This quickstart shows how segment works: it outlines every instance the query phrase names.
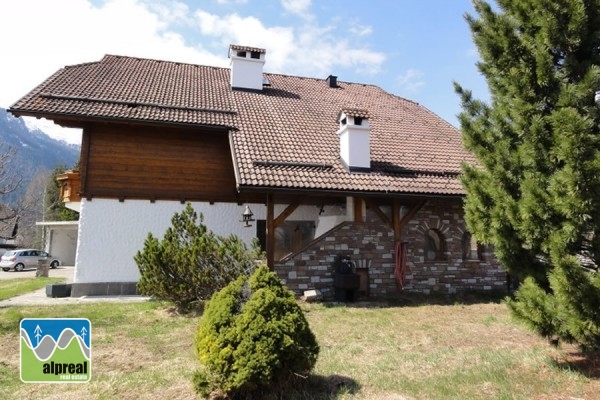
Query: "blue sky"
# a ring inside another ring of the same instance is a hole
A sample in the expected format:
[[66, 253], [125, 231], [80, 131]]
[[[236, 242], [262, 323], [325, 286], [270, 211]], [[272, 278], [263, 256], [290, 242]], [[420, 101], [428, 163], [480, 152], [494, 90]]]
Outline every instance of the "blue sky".
[[[0, 107], [7, 108], [62, 66], [99, 60], [106, 53], [227, 67], [227, 50], [230, 43], [267, 48], [266, 72], [325, 78], [332, 73], [342, 81], [375, 84], [392, 93], [420, 103], [452, 124], [458, 126], [456, 115], [460, 112], [459, 100], [451, 84], [454, 80], [474, 92], [476, 97], [484, 99], [488, 97], [486, 86], [475, 65], [479, 58], [463, 15], [474, 12], [470, 0], [189, 0], [21, 0], [0, 2], [0, 35], [4, 40], [4, 56], [0, 68]], [[53, 136], [77, 143], [81, 139], [78, 132], [66, 131], [44, 121], [28, 120], [28, 124], [40, 127]]]

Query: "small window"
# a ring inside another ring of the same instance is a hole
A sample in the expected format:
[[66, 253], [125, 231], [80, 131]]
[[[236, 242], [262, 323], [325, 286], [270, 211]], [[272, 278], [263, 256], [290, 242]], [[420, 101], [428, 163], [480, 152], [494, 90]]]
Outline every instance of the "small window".
[[250, 58], [255, 59], [260, 59], [260, 52], [252, 51], [250, 55]]
[[355, 115], [354, 120], [355, 125], [359, 126], [362, 125], [363, 119], [364, 118], [356, 116]]
[[342, 125], [346, 125], [347, 123], [347, 119], [345, 116], [340, 122]]
[[445, 242], [442, 235], [438, 230], [434, 229], [429, 229], [425, 235], [425, 260], [430, 261], [443, 260], [445, 251]]
[[[296, 251], [314, 239], [314, 221], [290, 221], [286, 220], [282, 225], [276, 228], [274, 234], [275, 238], [274, 259], [279, 260], [291, 253]], [[261, 245], [262, 250], [266, 250], [266, 220], [257, 220], [257, 236]]]
[[246, 51], [237, 51], [236, 54], [239, 58], [240, 57], [246, 58]]

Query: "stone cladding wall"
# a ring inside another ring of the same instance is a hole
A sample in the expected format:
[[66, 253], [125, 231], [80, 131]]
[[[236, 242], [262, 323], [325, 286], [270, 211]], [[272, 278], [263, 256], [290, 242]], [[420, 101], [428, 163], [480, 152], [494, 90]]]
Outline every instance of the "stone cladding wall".
[[[429, 294], [433, 292], [451, 294], [467, 290], [506, 290], [506, 275], [489, 249], [481, 248], [468, 259], [463, 259], [463, 240], [466, 229], [461, 200], [429, 200], [402, 230], [402, 241], [408, 242], [408, 267], [405, 275], [404, 290]], [[325, 299], [332, 299], [334, 294], [332, 265], [337, 255], [350, 256], [355, 267], [369, 271], [365, 276], [367, 289], [362, 295], [385, 297], [399, 292], [394, 273], [395, 267], [394, 250], [395, 244], [393, 230], [369, 210], [365, 222], [345, 222], [318, 238], [300, 251], [274, 264], [276, 273], [296, 294], [302, 295], [305, 290], [319, 289]], [[426, 237], [429, 229], [433, 229], [440, 235], [444, 251], [437, 260], [427, 261], [425, 254]]]

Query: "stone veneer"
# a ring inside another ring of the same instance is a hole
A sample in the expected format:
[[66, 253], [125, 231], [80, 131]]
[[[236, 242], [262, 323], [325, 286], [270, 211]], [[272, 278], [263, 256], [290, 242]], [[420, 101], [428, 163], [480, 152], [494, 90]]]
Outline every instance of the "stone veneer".
[[[483, 249], [472, 259], [463, 260], [463, 238], [466, 229], [463, 216], [462, 199], [454, 200], [429, 200], [402, 230], [402, 241], [408, 242], [408, 268], [405, 277], [404, 291], [429, 294], [433, 292], [451, 294], [467, 290], [506, 290], [506, 274], [489, 250]], [[395, 265], [394, 254], [394, 231], [369, 210], [365, 222], [344, 222], [314, 241], [302, 250], [280, 261], [275, 263], [275, 271], [288, 287], [300, 295], [306, 290], [319, 289], [325, 298], [333, 298], [333, 276], [332, 263], [337, 255], [349, 256], [354, 262], [355, 266], [368, 268], [368, 288], [370, 296], [389, 296], [399, 291], [394, 274]], [[431, 261], [425, 260], [425, 238], [429, 229], [435, 229], [441, 236], [444, 243], [444, 251], [439, 260]]]

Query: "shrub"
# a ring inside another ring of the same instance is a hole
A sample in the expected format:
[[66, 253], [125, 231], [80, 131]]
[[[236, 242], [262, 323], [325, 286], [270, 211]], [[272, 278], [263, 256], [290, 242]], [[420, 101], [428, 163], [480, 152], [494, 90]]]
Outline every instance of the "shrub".
[[194, 383], [198, 392], [204, 395], [219, 393], [235, 398], [244, 397], [254, 398], [259, 391], [267, 389], [280, 388], [296, 374], [306, 374], [312, 370], [317, 359], [319, 347], [302, 311], [296, 302], [293, 294], [274, 273], [269, 271], [265, 266], [261, 266], [249, 278], [242, 276], [212, 297], [207, 304], [196, 335], [196, 348], [201, 367], [195, 374]]
[[174, 215], [172, 219], [172, 226], [168, 228], [161, 241], [149, 233], [144, 243], [144, 248], [133, 257], [139, 269], [141, 276], [137, 285], [141, 294], [151, 296], [157, 299], [171, 301], [180, 311], [189, 311], [196, 303], [208, 299], [213, 294], [241, 275], [248, 275], [253, 269], [258, 255], [257, 246], [251, 252], [242, 240], [235, 236], [222, 237], [211, 233], [203, 223], [203, 215], [198, 216], [189, 202], [183, 211]]

